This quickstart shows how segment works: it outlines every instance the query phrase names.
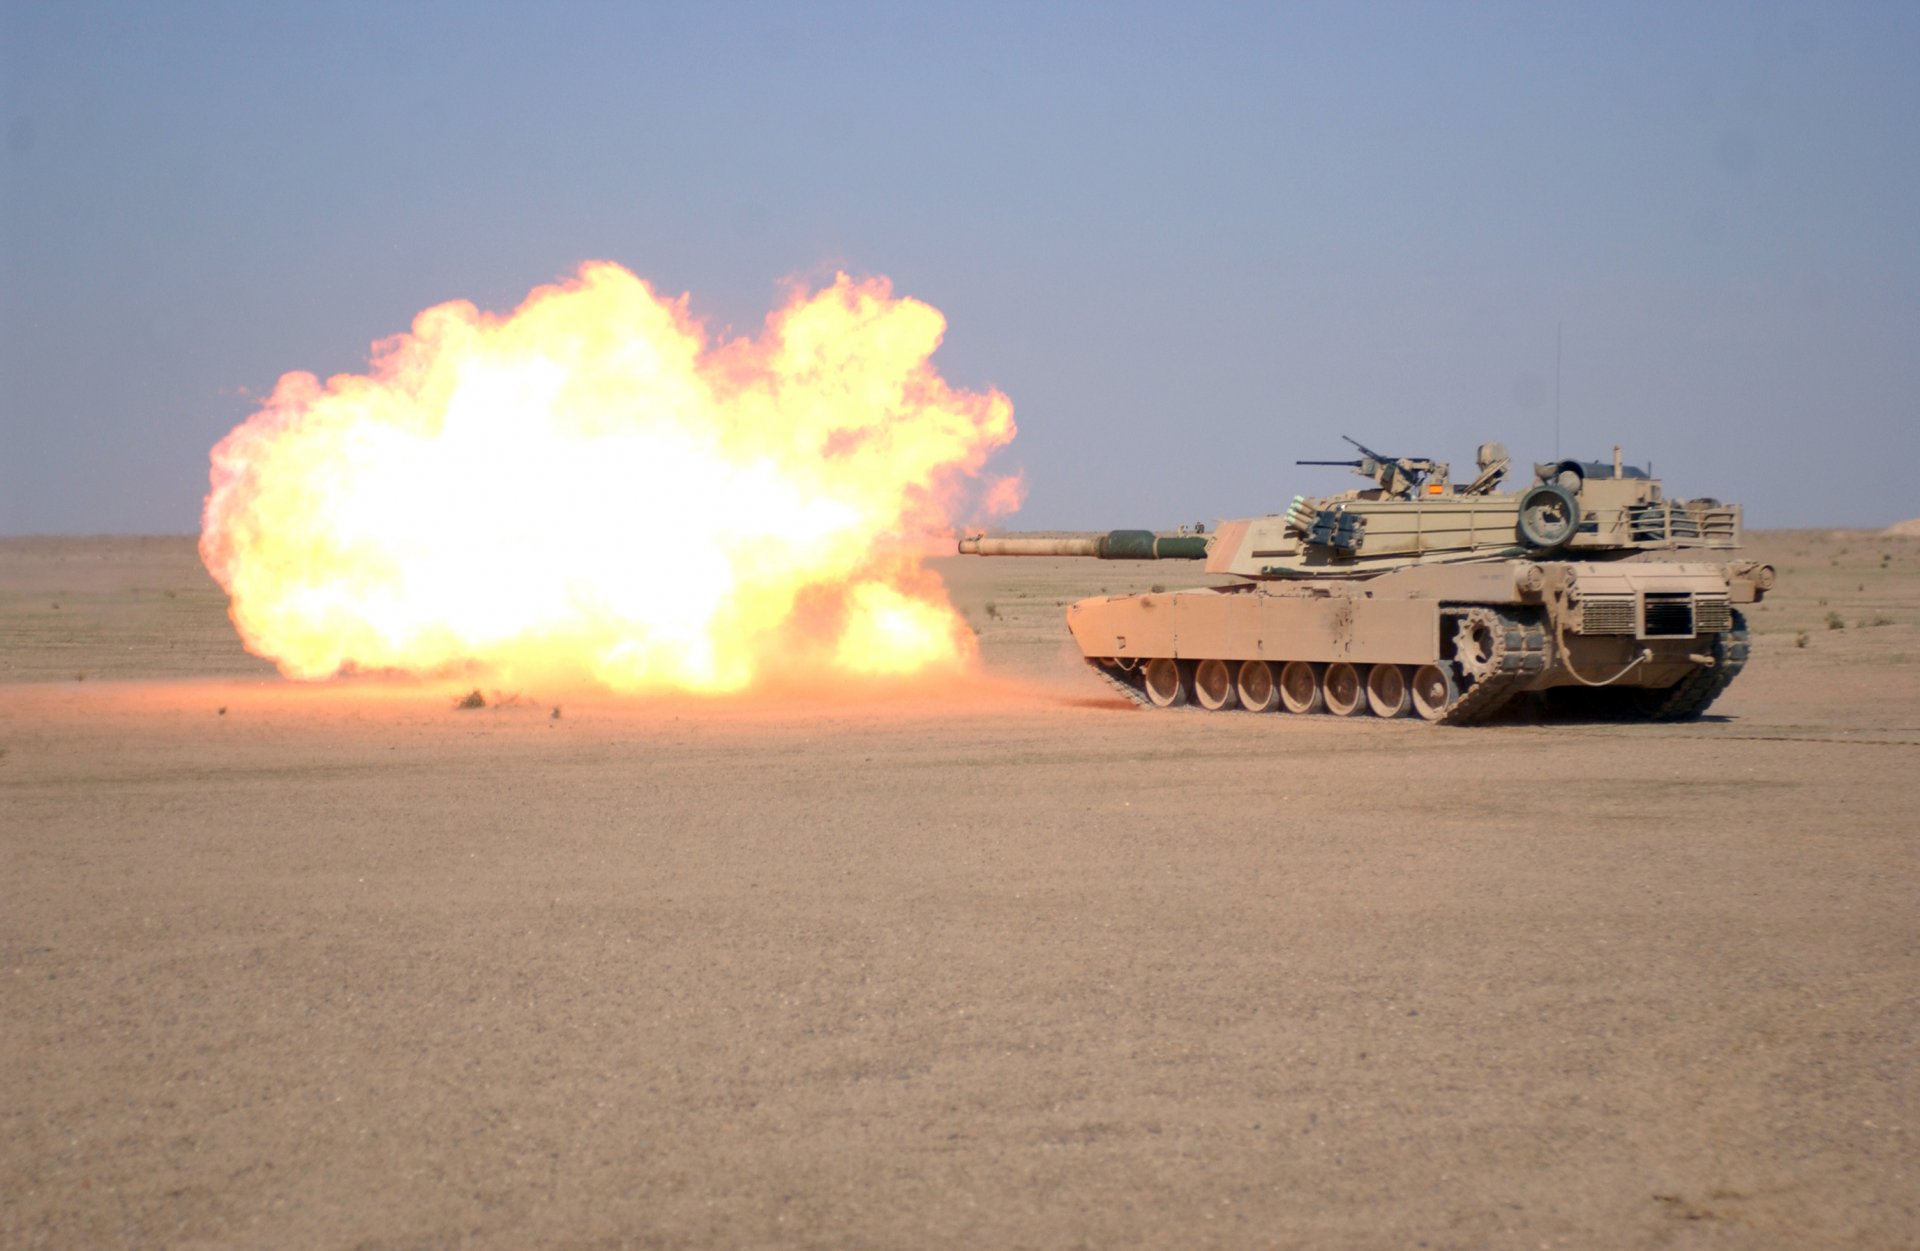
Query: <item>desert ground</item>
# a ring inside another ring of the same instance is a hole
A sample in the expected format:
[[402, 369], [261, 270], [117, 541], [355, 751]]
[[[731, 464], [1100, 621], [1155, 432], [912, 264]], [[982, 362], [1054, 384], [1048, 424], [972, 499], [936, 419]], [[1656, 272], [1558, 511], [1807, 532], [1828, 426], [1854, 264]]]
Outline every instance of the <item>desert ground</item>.
[[953, 559], [939, 563], [981, 646], [979, 675], [947, 686], [823, 699], [630, 700], [512, 691], [462, 710], [456, 682], [292, 684], [242, 650], [189, 538], [0, 540], [0, 1247], [48, 1247], [1432, 1247], [1912, 1247], [1920, 1244], [1920, 539], [1864, 533], [1761, 533], [1781, 584], [1752, 614], [1753, 662], [1704, 721], [1670, 726], [1521, 719], [1486, 727], [1133, 709], [1082, 670], [1061, 623], [1070, 598], [1195, 580], [1187, 566]]

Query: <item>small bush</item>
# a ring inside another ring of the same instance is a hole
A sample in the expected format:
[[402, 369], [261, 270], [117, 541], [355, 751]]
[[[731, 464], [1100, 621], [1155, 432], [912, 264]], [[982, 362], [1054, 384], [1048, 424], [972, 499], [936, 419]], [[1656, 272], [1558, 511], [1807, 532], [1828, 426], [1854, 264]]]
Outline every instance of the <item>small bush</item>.
[[455, 702], [455, 708], [461, 710], [479, 709], [486, 707], [486, 701], [481, 691], [477, 687]]
[[1890, 625], [1894, 623], [1893, 619], [1883, 614], [1875, 614], [1873, 617], [1865, 621], [1864, 625], [1868, 627], [1881, 627]]
[[1801, 631], [1796, 633], [1794, 640], [1795, 647], [1802, 649], [1808, 647], [1810, 640], [1809, 634], [1805, 631]]
[[1150, 588], [1150, 593], [1159, 594], [1164, 593], [1165, 589], [1164, 585], [1160, 584], [1153, 584]]
[[562, 716], [562, 712], [561, 707], [556, 705], [551, 709], [550, 716], [550, 720], [559, 720]]
[[1829, 611], [1826, 616], [1825, 621], [1828, 630], [1844, 630], [1846, 621], [1836, 612]]
[[990, 601], [985, 604], [985, 612], [988, 618], [992, 620], [999, 620], [1002, 616], [997, 602]]

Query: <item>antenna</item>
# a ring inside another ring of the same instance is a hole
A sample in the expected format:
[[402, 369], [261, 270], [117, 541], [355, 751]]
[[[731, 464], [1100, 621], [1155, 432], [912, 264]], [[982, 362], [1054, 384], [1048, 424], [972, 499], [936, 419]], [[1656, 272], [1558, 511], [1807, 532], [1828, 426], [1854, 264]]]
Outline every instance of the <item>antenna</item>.
[[1563, 334], [1564, 322], [1556, 322], [1556, 340], [1555, 399], [1554, 413], [1555, 419], [1554, 459], [1556, 463], [1560, 458], [1561, 434], [1561, 371]]

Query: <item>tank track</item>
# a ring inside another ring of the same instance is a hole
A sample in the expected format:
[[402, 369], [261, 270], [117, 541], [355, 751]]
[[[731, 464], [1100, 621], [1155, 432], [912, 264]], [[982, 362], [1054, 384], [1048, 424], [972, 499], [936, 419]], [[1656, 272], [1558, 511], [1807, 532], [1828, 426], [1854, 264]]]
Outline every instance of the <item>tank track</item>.
[[1491, 718], [1517, 698], [1548, 665], [1547, 634], [1542, 622], [1511, 613], [1494, 612], [1498, 627], [1494, 633], [1495, 651], [1489, 662], [1492, 671], [1471, 685], [1437, 723], [1450, 725], [1474, 724]]
[[1730, 684], [1743, 668], [1749, 656], [1749, 635], [1744, 615], [1734, 609], [1730, 630], [1715, 636], [1711, 651], [1715, 661], [1713, 667], [1697, 669], [1665, 692], [1665, 699], [1643, 707], [1646, 716], [1657, 721], [1680, 721], [1697, 719]]
[[1139, 684], [1140, 671], [1137, 667], [1130, 676], [1126, 676], [1092, 658], [1083, 658], [1090, 669], [1115, 690], [1140, 707], [1154, 709], [1153, 705]]

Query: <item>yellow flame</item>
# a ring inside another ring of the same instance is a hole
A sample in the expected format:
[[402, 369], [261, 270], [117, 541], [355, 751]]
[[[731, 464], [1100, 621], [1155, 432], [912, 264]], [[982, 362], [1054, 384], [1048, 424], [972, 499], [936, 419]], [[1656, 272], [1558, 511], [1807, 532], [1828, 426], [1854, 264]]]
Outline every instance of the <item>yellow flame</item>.
[[781, 670], [822, 666], [853, 674], [900, 674], [966, 663], [974, 645], [937, 580], [919, 568], [915, 543], [945, 531], [988, 455], [1015, 435], [1007, 397], [951, 389], [928, 363], [946, 328], [937, 309], [893, 294], [885, 279], [837, 279], [771, 315], [760, 337], [711, 345], [682, 300], [667, 301], [619, 265], [588, 263], [573, 280], [538, 289], [506, 318], [455, 301], [420, 313], [410, 332], [376, 343], [368, 375], [285, 374], [264, 407], [214, 447], [201, 556], [231, 598], [231, 615], [246, 645], [294, 678], [315, 679], [360, 669], [432, 673], [477, 666], [502, 677], [582, 673], [618, 690], [737, 691]]

